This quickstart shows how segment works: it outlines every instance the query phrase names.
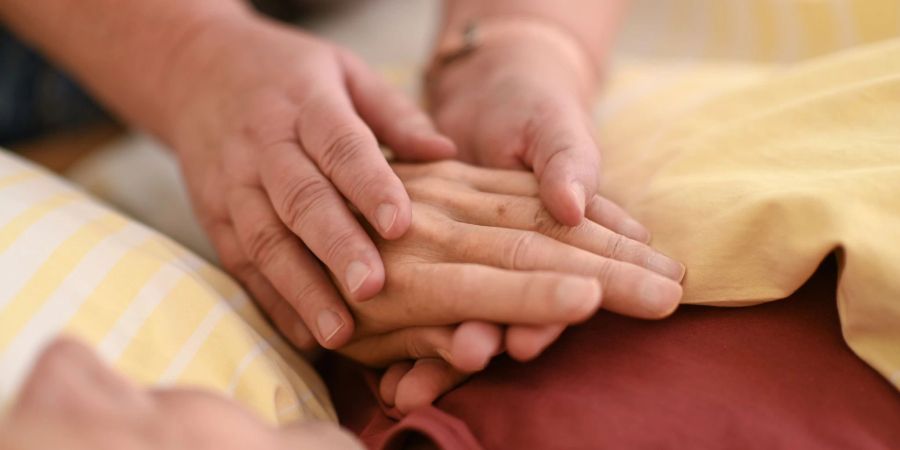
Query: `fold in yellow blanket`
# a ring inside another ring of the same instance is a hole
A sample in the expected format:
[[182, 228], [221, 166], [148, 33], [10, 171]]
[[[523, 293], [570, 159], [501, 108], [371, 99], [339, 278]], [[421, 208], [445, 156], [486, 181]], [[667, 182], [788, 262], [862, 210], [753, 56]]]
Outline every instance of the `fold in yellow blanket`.
[[843, 335], [852, 350], [900, 388], [900, 140], [900, 40], [892, 40], [855, 49], [783, 69], [748, 66], [706, 64], [625, 68], [613, 81], [598, 114], [604, 159], [604, 191], [629, 209], [654, 232], [654, 246], [687, 263], [685, 302], [723, 306], [742, 306], [783, 298], [801, 286], [828, 254], [837, 250], [841, 266], [837, 297]]

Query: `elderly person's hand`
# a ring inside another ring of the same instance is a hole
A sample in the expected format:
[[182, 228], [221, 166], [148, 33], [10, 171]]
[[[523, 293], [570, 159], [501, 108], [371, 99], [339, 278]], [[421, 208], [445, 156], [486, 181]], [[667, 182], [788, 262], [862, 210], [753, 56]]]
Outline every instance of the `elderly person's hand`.
[[456, 151], [450, 141], [438, 135], [425, 114], [386, 84], [349, 52], [299, 31], [259, 19], [230, 21], [221, 20], [198, 31], [173, 60], [179, 89], [169, 138], [178, 152], [196, 212], [214, 244], [225, 268], [239, 279], [270, 314], [277, 327], [302, 348], [313, 343], [308, 331], [325, 347], [337, 348], [353, 335], [353, 319], [325, 271], [329, 271], [349, 301], [362, 301], [381, 291], [385, 271], [379, 253], [350, 208], [354, 206], [382, 239], [395, 239], [403, 235], [411, 223], [410, 198], [380, 151], [379, 138], [402, 158], [413, 160], [448, 157]]
[[186, 450], [220, 450], [258, 448], [274, 450], [303, 449], [362, 449], [361, 445], [348, 433], [333, 423], [308, 422], [277, 428], [264, 424], [245, 409], [223, 397], [206, 392], [188, 389], [168, 389], [151, 390], [140, 388], [108, 367], [86, 346], [66, 337], [55, 341], [42, 353], [16, 400], [0, 420], [0, 448], [24, 450], [145, 450], [149, 449]]
[[[375, 239], [386, 266], [387, 279], [383, 291], [368, 302], [350, 304], [358, 326], [353, 341], [339, 351], [363, 363], [379, 367], [405, 360], [420, 360], [414, 367], [404, 363], [390, 368], [382, 383], [382, 399], [404, 411], [429, 402], [471, 372], [483, 369], [492, 356], [504, 349], [514, 358], [524, 361], [535, 357], [561, 333], [565, 326], [588, 319], [599, 306], [622, 314], [649, 319], [665, 317], [677, 307], [682, 292], [680, 283], [685, 267], [640, 242], [622, 236], [617, 228], [629, 219], [626, 213], [600, 197], [606, 215], [592, 214], [577, 227], [565, 227], [552, 218], [538, 198], [539, 186], [533, 174], [480, 168], [450, 161], [423, 165], [393, 165], [412, 198], [412, 224], [407, 234], [396, 240]], [[505, 330], [494, 324], [509, 325]]]
[[[426, 81], [426, 91], [434, 121], [458, 146], [462, 160], [483, 166], [529, 170], [539, 177], [541, 199], [555, 219], [566, 225], [577, 225], [585, 214], [609, 204], [596, 198], [601, 155], [595, 140], [590, 108], [600, 76], [600, 68], [595, 53], [604, 45], [586, 45], [586, 40], [603, 42], [608, 31], [579, 32], [566, 26], [585, 25], [589, 28], [614, 28], [607, 25], [620, 2], [580, 2], [558, 5], [537, 1], [502, 1], [481, 3], [473, 1], [448, 1], [446, 22]], [[617, 225], [619, 231], [636, 240], [649, 242], [649, 233], [639, 222], [623, 217], [624, 222]]]

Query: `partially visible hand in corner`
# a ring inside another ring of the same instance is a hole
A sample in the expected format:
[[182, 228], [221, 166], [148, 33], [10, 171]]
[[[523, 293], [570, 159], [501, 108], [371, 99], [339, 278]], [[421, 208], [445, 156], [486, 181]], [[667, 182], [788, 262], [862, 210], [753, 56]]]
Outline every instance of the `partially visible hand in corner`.
[[525, 361], [537, 357], [568, 326], [588, 319], [598, 307], [634, 317], [652, 319], [666, 317], [679, 305], [684, 266], [645, 245], [621, 235], [621, 226], [631, 218], [624, 211], [600, 196], [591, 200], [601, 208], [588, 210], [588, 218], [576, 227], [561, 226], [540, 203], [538, 182], [531, 173], [478, 168], [453, 161], [419, 165], [393, 165], [412, 198], [412, 222], [409, 232], [398, 240], [383, 240], [371, 232], [386, 266], [385, 289], [368, 303], [349, 303], [358, 325], [352, 342], [340, 350], [344, 355], [376, 367], [389, 367], [381, 383], [382, 400], [405, 412], [431, 402], [473, 372], [483, 369], [494, 355], [504, 351], [517, 360]]

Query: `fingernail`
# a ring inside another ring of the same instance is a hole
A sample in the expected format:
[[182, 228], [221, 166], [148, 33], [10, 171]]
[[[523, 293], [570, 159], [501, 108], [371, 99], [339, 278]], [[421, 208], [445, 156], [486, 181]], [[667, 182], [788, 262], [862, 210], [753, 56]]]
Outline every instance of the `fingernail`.
[[453, 362], [450, 353], [446, 350], [438, 348], [436, 351], [441, 358], [449, 364], [453, 365]]
[[622, 234], [630, 238], [643, 243], [649, 243], [651, 235], [649, 231], [642, 225], [638, 222], [632, 219], [626, 219], [621, 226], [621, 230]]
[[573, 182], [571, 185], [570, 190], [576, 202], [576, 204], [581, 215], [584, 215], [586, 206], [585, 192], [585, 188], [581, 184], [577, 182]]
[[659, 253], [648, 256], [646, 267], [658, 273], [676, 281], [681, 281], [685, 272], [685, 267], [680, 263]]
[[367, 265], [359, 261], [353, 261], [348, 266], [346, 270], [346, 287], [350, 293], [355, 293], [362, 285], [366, 280], [372, 271]]
[[660, 316], [666, 315], [677, 307], [680, 296], [680, 286], [669, 280], [656, 277], [646, 279], [641, 289], [640, 300], [646, 309], [655, 315]]
[[386, 233], [391, 229], [396, 219], [398, 208], [392, 204], [384, 203], [377, 207], [375, 214], [376, 221], [383, 234]]
[[599, 298], [599, 287], [596, 282], [574, 278], [567, 278], [560, 282], [555, 293], [558, 304], [567, 311], [572, 310], [578, 310], [584, 308], [585, 305], [589, 305], [592, 300]]
[[317, 325], [319, 329], [320, 336], [323, 338], [324, 342], [328, 342], [343, 328], [344, 324], [339, 315], [332, 311], [327, 309], [320, 312], [317, 318]]

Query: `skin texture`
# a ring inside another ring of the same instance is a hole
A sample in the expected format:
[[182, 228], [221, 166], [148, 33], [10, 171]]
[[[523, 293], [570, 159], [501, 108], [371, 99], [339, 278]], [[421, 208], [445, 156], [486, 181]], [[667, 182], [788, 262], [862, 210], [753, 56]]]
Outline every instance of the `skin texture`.
[[[400, 330], [364, 325], [358, 334], [349, 307], [377, 295], [386, 284], [385, 265], [374, 241], [400, 239], [411, 227], [413, 208], [404, 186], [383, 158], [377, 144], [384, 143], [403, 160], [429, 160], [455, 156], [459, 144], [462, 159], [486, 165], [532, 170], [539, 178], [539, 197], [557, 222], [575, 226], [594, 209], [608, 209], [614, 217], [622, 211], [594, 195], [599, 157], [589, 131], [585, 103], [597, 78], [584, 80], [554, 46], [536, 36], [486, 43], [473, 55], [437, 72], [428, 87], [434, 119], [454, 140], [446, 140], [414, 104], [389, 87], [346, 50], [256, 16], [239, 0], [159, 0], [152, 2], [121, 2], [114, 0], [8, 0], [0, 3], [0, 20], [72, 74], [101, 101], [130, 124], [150, 131], [177, 151], [197, 215], [216, 247], [224, 267], [246, 287], [282, 332], [303, 349], [318, 343], [335, 349], [370, 333]], [[466, 20], [519, 14], [545, 20], [572, 36], [576, 46], [582, 45], [589, 67], [602, 64], [622, 2], [571, 0], [566, 4], [536, 0], [447, 0], [441, 33], [456, 33]], [[556, 337], [565, 321], [554, 328], [511, 328], [507, 335], [509, 352], [525, 355]], [[494, 325], [466, 321], [459, 346], [493, 350], [496, 345], [477, 345], [501, 334]], [[644, 228], [629, 218], [608, 228], [645, 242], [650, 237]], [[507, 324], [499, 315], [454, 315], [454, 319], [480, 319]], [[411, 329], [434, 324], [409, 320], [400, 325]], [[471, 370], [479, 359], [455, 361]], [[364, 319], [378, 316], [367, 310]]]
[[20, 450], [54, 449], [67, 450], [125, 450], [164, 449], [221, 450], [256, 448], [277, 449], [363, 449], [351, 435], [332, 423], [303, 423], [281, 428], [270, 427], [233, 402], [217, 395], [201, 391], [176, 389], [154, 390], [141, 389], [110, 369], [88, 348], [74, 340], [62, 338], [53, 342], [41, 355], [9, 413], [0, 419], [0, 448]]
[[385, 262], [387, 280], [384, 289], [370, 301], [349, 306], [357, 322], [356, 336], [340, 352], [363, 363], [379, 367], [388, 366], [380, 388], [384, 400], [405, 412], [430, 402], [471, 373], [483, 369], [492, 357], [503, 350], [522, 361], [536, 357], [569, 325], [588, 319], [599, 307], [638, 318], [656, 319], [668, 316], [677, 306], [682, 294], [680, 283], [685, 271], [683, 265], [616, 231], [632, 219], [620, 208], [599, 196], [589, 203], [588, 218], [575, 228], [559, 224], [541, 204], [538, 180], [530, 173], [479, 168], [451, 161], [416, 165], [394, 164], [394, 168], [411, 195], [413, 212], [410, 231], [398, 240], [374, 239]]
[[[600, 154], [594, 141], [589, 109], [616, 31], [627, 2], [623, 0], [495, 0], [487, 2], [478, 0], [446, 0], [438, 43], [451, 38], [472, 22], [488, 31], [493, 26], [524, 19], [545, 29], [543, 33], [514, 25], [501, 35], [482, 38], [474, 52], [445, 64], [438, 64], [430, 74], [427, 90], [431, 112], [439, 128], [459, 146], [461, 159], [479, 165], [532, 171], [540, 181], [540, 198], [556, 220], [574, 227], [585, 217], [586, 206], [597, 192]], [[647, 231], [636, 222], [623, 229], [629, 236], [641, 240], [649, 239]]]
[[[121, 2], [113, 0], [8, 0], [0, 3], [0, 19], [71, 73], [111, 109], [133, 125], [150, 131], [176, 150], [196, 211], [227, 270], [242, 282], [280, 330], [302, 349], [318, 344], [350, 353], [377, 338], [385, 355], [367, 362], [379, 365], [410, 359], [422, 359], [409, 369], [390, 367], [384, 392], [391, 392], [405, 409], [431, 400], [469, 372], [483, 367], [491, 355], [503, 350], [522, 360], [535, 356], [568, 325], [588, 317], [603, 293], [605, 307], [632, 315], [658, 317], [674, 309], [674, 301], [638, 301], [646, 290], [629, 276], [642, 265], [680, 280], [673, 265], [645, 258], [648, 231], [613, 204], [595, 195], [600, 157], [591, 133], [587, 104], [597, 80], [597, 72], [586, 78], [549, 41], [530, 34], [485, 43], [475, 53], [435, 72], [428, 86], [431, 111], [439, 128], [453, 139], [447, 140], [414, 104], [389, 87], [347, 51], [295, 29], [286, 28], [253, 15], [236, 0]], [[457, 32], [466, 20], [521, 14], [547, 21], [572, 37], [591, 67], [602, 65], [621, 2], [571, 0], [566, 4], [539, 0], [447, 1], [441, 33]], [[508, 177], [515, 185], [491, 184], [451, 165], [443, 183], [461, 183], [478, 192], [527, 199], [511, 205], [495, 198], [488, 210], [463, 188], [435, 194], [437, 181], [414, 181], [416, 169], [392, 171], [378, 148], [379, 142], [388, 145], [400, 159], [421, 161], [455, 156], [482, 165], [533, 171]], [[567, 267], [575, 247], [599, 257], [631, 264], [628, 271], [608, 262]], [[563, 287], [571, 288], [573, 304], [540, 302], [537, 295], [550, 298]], [[484, 228], [529, 229], [528, 238], [503, 236]], [[444, 337], [440, 346], [421, 344], [425, 332]], [[480, 296], [486, 301], [461, 305], [459, 300]], [[449, 210], [460, 227], [440, 217]], [[511, 290], [517, 284], [535, 288], [524, 293]], [[502, 272], [504, 281], [491, 285], [486, 282]], [[414, 208], [411, 190], [423, 207]]]
[[[297, 345], [308, 348], [317, 342], [330, 349], [341, 346], [353, 335], [353, 321], [334, 284], [345, 290], [350, 301], [363, 301], [378, 292], [385, 281], [381, 257], [353, 211], [362, 212], [363, 222], [377, 230], [381, 238], [394, 239], [404, 234], [410, 223], [410, 202], [402, 184], [384, 160], [378, 141], [391, 147], [398, 156], [411, 161], [453, 157], [456, 147], [435, 131], [427, 115], [396, 90], [387, 85], [349, 52], [305, 33], [258, 17], [237, 0], [160, 0], [152, 2], [121, 2], [114, 0], [12, 0], [0, 2], [0, 20], [78, 79], [92, 94], [131, 125], [151, 132], [176, 151], [196, 212], [225, 266], [272, 315], [273, 322]], [[243, 209], [270, 209], [269, 221], [247, 221]]]

